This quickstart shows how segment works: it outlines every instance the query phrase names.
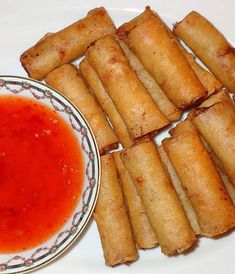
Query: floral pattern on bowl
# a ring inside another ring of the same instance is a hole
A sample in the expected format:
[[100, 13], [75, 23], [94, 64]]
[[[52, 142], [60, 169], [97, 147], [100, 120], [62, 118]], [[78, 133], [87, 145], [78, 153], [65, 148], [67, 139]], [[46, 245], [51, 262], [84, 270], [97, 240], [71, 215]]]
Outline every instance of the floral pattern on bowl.
[[27, 78], [12, 76], [0, 76], [0, 96], [5, 95], [15, 95], [27, 97], [38, 101], [52, 108], [69, 123], [80, 143], [82, 149], [85, 169], [85, 176], [81, 198], [76, 208], [74, 213], [64, 226], [59, 232], [46, 242], [33, 249], [15, 254], [1, 254], [0, 265], [0, 273], [22, 273], [34, 270], [45, 265], [53, 260], [63, 253], [78, 237], [83, 231], [91, 216], [97, 199], [100, 179], [100, 162], [98, 148], [93, 134], [89, 125], [81, 113], [73, 106], [71, 102], [55, 90], [37, 81]]

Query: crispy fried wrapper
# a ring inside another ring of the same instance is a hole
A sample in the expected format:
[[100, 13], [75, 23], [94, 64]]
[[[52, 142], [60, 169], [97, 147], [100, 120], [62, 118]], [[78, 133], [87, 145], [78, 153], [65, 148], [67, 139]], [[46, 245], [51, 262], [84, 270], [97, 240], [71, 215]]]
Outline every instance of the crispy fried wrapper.
[[78, 69], [73, 65], [67, 64], [56, 69], [49, 74], [45, 80], [48, 85], [56, 89], [71, 100], [71, 101], [81, 112], [85, 117], [90, 124], [93, 131], [99, 148], [100, 154], [103, 154], [115, 148], [117, 148], [118, 144], [118, 140], [109, 124], [108, 123], [105, 116], [97, 102], [87, 87], [79, 74]]
[[196, 75], [187, 61], [184, 55], [178, 46], [177, 42], [169, 32], [168, 28], [164, 23], [161, 18], [148, 7], [147, 7], [144, 12], [129, 22], [122, 25], [116, 32], [119, 38], [124, 40], [134, 52], [146, 69], [160, 86], [172, 103], [178, 107], [183, 108], [193, 104], [201, 98], [206, 96], [207, 93]]
[[145, 135], [147, 135], [157, 131], [169, 124], [169, 120], [165, 116], [159, 109], [157, 105], [142, 83], [139, 79], [134, 71], [131, 67], [128, 60], [114, 37], [107, 36], [92, 44], [88, 49], [86, 53], [86, 57], [88, 61], [95, 70], [118, 111], [127, 127], [129, 134], [132, 139], [137, 139]]
[[132, 227], [134, 237], [137, 248], [148, 249], [146, 248], [151, 248], [157, 245], [158, 241], [155, 234], [145, 210], [142, 204], [141, 200], [135, 187], [130, 176], [121, 159], [120, 156], [121, 151], [117, 151], [119, 152], [114, 153], [114, 156], [118, 174], [121, 181], [121, 184], [128, 211], [128, 213]]
[[[235, 107], [231, 100], [225, 97], [225, 99], [217, 102], [211, 105], [207, 102], [208, 107], [204, 105], [198, 108], [191, 114], [192, 118], [191, 119], [193, 123], [205, 140], [209, 145], [212, 149], [222, 164], [225, 171], [227, 175], [231, 182], [235, 185], [235, 145]], [[216, 99], [211, 98], [212, 102]]]
[[200, 234], [200, 227], [198, 223], [196, 214], [194, 209], [177, 175], [172, 164], [169, 159], [162, 145], [158, 147], [159, 154], [161, 158], [161, 160], [165, 168], [168, 172], [170, 176], [175, 189], [183, 206], [188, 219], [193, 229], [197, 235]]
[[106, 91], [102, 83], [97, 74], [90, 64], [89, 63], [85, 57], [80, 63], [79, 67], [83, 78], [92, 91], [103, 110], [105, 112], [109, 119], [119, 140], [123, 147], [128, 147], [132, 145], [133, 141], [129, 135], [127, 128], [122, 118], [116, 108], [110, 97]]
[[100, 7], [88, 12], [87, 16], [71, 25], [53, 34], [47, 35], [32, 47], [26, 51], [21, 55], [20, 60], [29, 77], [39, 80], [43, 79], [50, 72], [56, 68], [64, 64], [70, 63], [82, 55], [90, 44], [96, 40], [108, 34], [114, 34], [115, 28], [109, 16], [104, 8]]
[[118, 41], [127, 58], [129, 59], [130, 64], [136, 73], [139, 78], [145, 86], [149, 93], [152, 97], [158, 106], [162, 113], [166, 116], [168, 120], [173, 121], [175, 121], [179, 119], [182, 113], [182, 111], [173, 104], [168, 98], [160, 87], [153, 78], [144, 67], [137, 57], [135, 55], [124, 41], [119, 39]]
[[227, 190], [234, 204], [235, 204], [235, 187], [231, 182], [226, 174], [220, 161], [213, 151], [211, 149], [210, 153], [211, 157], [213, 160], [220, 175], [221, 179], [222, 179]]
[[173, 186], [169, 176], [162, 163], [155, 144], [149, 139], [145, 139], [130, 148], [126, 149], [121, 153], [121, 157], [134, 183], [150, 221], [158, 239], [162, 253], [169, 255], [176, 252], [180, 253], [189, 248], [195, 241], [195, 234], [186, 216], [183, 208]]
[[200, 65], [196, 62], [195, 57], [192, 53], [188, 52], [179, 42], [179, 46], [188, 62], [200, 81], [207, 92], [207, 96], [209, 96], [214, 93], [218, 91], [222, 88], [222, 84], [216, 79], [214, 75], [209, 72], [209, 71], [205, 69]]
[[230, 90], [235, 92], [235, 50], [232, 46], [213, 24], [212, 24], [204, 17], [197, 12], [196, 11], [192, 11], [181, 21], [175, 24], [173, 31], [174, 34], [181, 39], [208, 68], [222, 84]]
[[172, 137], [164, 140], [163, 143], [164, 148], [185, 190], [187, 195], [191, 202], [196, 214], [199, 225], [201, 230], [201, 234], [209, 237], [213, 237], [221, 234], [233, 228], [235, 224], [235, 208], [231, 199], [219, 175], [213, 162], [205, 148], [197, 132], [193, 127], [189, 125], [190, 121], [186, 121], [184, 124], [174, 131]]
[[101, 157], [101, 181], [100, 190], [96, 206], [93, 215], [98, 228], [106, 265], [113, 266], [124, 263], [130, 263], [138, 259], [138, 255], [133, 238], [130, 224], [126, 210], [125, 204], [121, 187], [119, 182], [114, 158], [112, 154], [108, 154]]

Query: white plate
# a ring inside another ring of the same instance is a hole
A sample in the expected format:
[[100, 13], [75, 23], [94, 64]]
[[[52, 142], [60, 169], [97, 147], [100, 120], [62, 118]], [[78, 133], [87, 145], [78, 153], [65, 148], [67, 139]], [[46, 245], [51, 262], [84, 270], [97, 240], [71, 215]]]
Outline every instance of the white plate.
[[[25, 72], [21, 67], [19, 60], [20, 54], [26, 49], [31, 46], [41, 37], [47, 32], [51, 32], [56, 31], [75, 21], [86, 14], [89, 9], [103, 5], [109, 12], [117, 26], [130, 19], [143, 10], [144, 6], [148, 4], [160, 14], [169, 25], [182, 18], [192, 10], [196, 10], [200, 12], [210, 20], [220, 29], [233, 45], [235, 45], [235, 28], [234, 22], [235, 0], [194, 0], [160, 0], [156, 1], [132, 0], [99, 0], [48, 0], [32, 1], [28, 0], [14, 1], [2, 1], [0, 8], [0, 33], [1, 37], [0, 66], [0, 74], [10, 74], [26, 76]], [[145, 251], [140, 251], [140, 259], [135, 263], [130, 266], [119, 266], [112, 269], [104, 265], [102, 251], [96, 225], [92, 222], [83, 236], [77, 243], [63, 258], [40, 270], [36, 273], [55, 274], [66, 273], [71, 274], [75, 273], [92, 274], [117, 274], [133, 273], [137, 274], [141, 273], [150, 274], [154, 273], [167, 274], [173, 274], [177, 273], [186, 274], [204, 274], [208, 273], [219, 274], [223, 272], [227, 274], [235, 274], [235, 232], [216, 240], [200, 238], [198, 242], [198, 246], [195, 250], [188, 254], [171, 257], [167, 257], [161, 254], [159, 248]]]
[[[81, 196], [72, 214], [63, 226], [47, 241], [31, 249], [21, 252], [0, 255], [0, 272], [7, 273], [12, 273], [27, 272], [43, 266], [52, 261], [68, 249], [85, 229], [91, 217], [98, 195], [100, 176], [100, 161], [98, 148], [93, 134], [86, 120], [67, 99], [56, 91], [41, 83], [27, 78], [10, 76], [0, 76], [0, 97], [7, 95], [13, 97], [25, 97], [47, 106], [61, 117], [69, 125], [80, 145], [82, 158], [84, 163], [84, 171], [83, 185], [81, 189]], [[41, 224], [39, 219], [38, 224]]]

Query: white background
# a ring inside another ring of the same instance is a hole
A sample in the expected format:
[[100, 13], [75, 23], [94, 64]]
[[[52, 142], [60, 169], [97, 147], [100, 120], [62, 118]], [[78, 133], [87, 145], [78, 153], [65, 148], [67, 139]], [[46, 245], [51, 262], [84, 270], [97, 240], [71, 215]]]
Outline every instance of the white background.
[[[163, 17], [170, 26], [175, 22], [183, 18], [186, 14], [192, 10], [196, 10], [200, 12], [210, 20], [220, 29], [233, 45], [235, 44], [235, 0], [194, 0], [158, 0], [153, 1], [133, 0], [106, 1], [86, 0], [42, 0], [38, 1], [28, 0], [7, 0], [9, 1], [0, 0], [0, 75], [12, 75], [27, 76], [22, 68], [19, 59], [21, 53], [31, 46], [47, 32], [54, 32], [72, 23], [85, 15], [88, 10], [96, 7], [103, 6], [107, 8], [117, 26], [133, 17], [141, 11], [146, 5], [150, 5], [154, 9]], [[71, 249], [66, 254], [47, 266], [37, 271], [37, 273], [58, 274], [76, 274], [80, 273], [85, 274], [108, 274], [141, 273], [148, 274], [152, 273], [167, 274], [174, 274], [178, 273], [183, 274], [205, 274], [218, 274], [222, 273], [231, 274], [235, 274], [235, 232], [216, 240], [200, 238], [198, 242], [198, 246], [191, 252], [186, 255], [167, 257], [161, 254], [159, 248], [139, 252], [140, 257], [139, 260], [130, 266], [120, 266], [113, 268], [105, 267], [99, 238], [95, 223], [92, 220], [83, 235]]]

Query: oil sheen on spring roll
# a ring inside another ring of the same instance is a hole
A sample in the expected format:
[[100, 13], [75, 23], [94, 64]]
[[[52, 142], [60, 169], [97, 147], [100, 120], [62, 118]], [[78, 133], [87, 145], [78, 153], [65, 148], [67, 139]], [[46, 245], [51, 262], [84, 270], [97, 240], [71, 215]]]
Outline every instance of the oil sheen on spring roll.
[[95, 70], [118, 111], [127, 127], [129, 134], [132, 139], [136, 139], [156, 131], [166, 126], [169, 122], [169, 121], [160, 110], [130, 65], [128, 60], [114, 37], [107, 36], [92, 44], [87, 50], [86, 55], [88, 61]]
[[175, 189], [184, 208], [187, 217], [190, 222], [191, 225], [196, 234], [200, 234], [200, 228], [197, 219], [195, 211], [189, 199], [186, 194], [180, 181], [164, 149], [162, 145], [158, 147], [158, 151], [162, 162], [165, 168], [168, 172], [170, 176]]
[[168, 28], [170, 36], [175, 39], [179, 47], [184, 55], [190, 66], [197, 76], [207, 93], [207, 96], [209, 96], [222, 88], [222, 84], [215, 78], [213, 74], [212, 74], [206, 69], [205, 69], [200, 65], [199, 65], [195, 59], [195, 57], [192, 53], [187, 51], [185, 47], [181, 45], [180, 40], [175, 37], [170, 29], [171, 28]]
[[196, 130], [193, 131], [191, 127], [183, 133], [183, 127], [178, 131], [174, 131], [174, 136], [163, 141], [164, 148], [171, 162], [174, 167], [181, 182], [194, 208], [201, 231], [201, 234], [209, 237], [213, 237], [223, 233], [234, 227], [235, 223], [235, 208], [231, 199], [218, 173], [214, 164], [204, 146]]
[[126, 149], [121, 153], [121, 157], [134, 183], [150, 221], [158, 239], [162, 253], [169, 255], [176, 252], [180, 253], [189, 248], [195, 241], [195, 234], [189, 223], [179, 199], [175, 191], [169, 176], [162, 163], [156, 147], [154, 143], [148, 139], [145, 139], [130, 148]]
[[195, 54], [209, 69], [221, 83], [231, 91], [235, 92], [235, 50], [232, 46], [213, 24], [212, 24], [205, 18], [197, 12], [192, 11], [180, 22], [175, 24], [173, 31], [175, 35], [179, 37]]
[[195, 57], [192, 53], [189, 53], [179, 42], [179, 45], [184, 55], [188, 62], [200, 81], [207, 92], [207, 96], [208, 96], [221, 89], [222, 88], [222, 84], [207, 70], [205, 69], [196, 62]]
[[[180, 134], [182, 134], [186, 132], [190, 132], [195, 133], [196, 130], [202, 142], [210, 157], [213, 161], [216, 168], [228, 192], [234, 203], [235, 195], [235, 186], [232, 185], [230, 181], [224, 173], [224, 170], [222, 165], [220, 161], [215, 154], [211, 148], [205, 140], [199, 133], [196, 128], [190, 120], [186, 119], [175, 127], [170, 130], [170, 134], [174, 137]], [[209, 106], [213, 104], [222, 100], [227, 100], [231, 101], [231, 100], [228, 94], [225, 90], [223, 90], [218, 93], [212, 96], [201, 104], [200, 106]]]
[[[226, 175], [224, 171], [224, 169], [220, 161], [211, 148], [202, 136], [198, 133], [203, 144], [205, 148], [209, 154], [214, 163], [217, 170], [234, 204], [235, 204], [235, 187], [231, 182]], [[181, 133], [186, 131], [195, 132], [196, 128], [195, 127], [190, 120], [187, 119], [180, 123], [174, 128], [170, 130], [171, 135], [174, 136]], [[223, 90], [218, 93], [212, 96], [201, 104], [200, 106], [204, 106], [202, 105], [208, 106], [214, 103], [219, 102], [222, 100], [231, 100], [228, 94]]]
[[211, 96], [206, 100], [202, 103], [200, 104], [199, 108], [206, 108], [211, 106], [215, 104], [223, 101], [227, 101], [232, 102], [230, 97], [226, 89], [225, 88], [223, 89], [219, 92]]
[[119, 182], [114, 158], [112, 154], [108, 154], [101, 157], [101, 182], [99, 194], [96, 206], [93, 215], [98, 227], [100, 237], [104, 256], [106, 265], [113, 266], [123, 263], [129, 263], [137, 260], [138, 256], [132, 234], [131, 227], [126, 210], [125, 204], [121, 187]]
[[[189, 112], [187, 116], [187, 120], [191, 121], [192, 122], [195, 117], [196, 116], [197, 116], [198, 109], [204, 109], [209, 107], [220, 102], [227, 101], [233, 104], [233, 102], [226, 88], [222, 88], [218, 93], [213, 94], [206, 99], [205, 101], [200, 104], [198, 108], [194, 108]], [[208, 143], [207, 145], [205, 140], [204, 139], [205, 144], [204, 145], [208, 146], [209, 149]], [[173, 128], [172, 130], [174, 130]]]
[[143, 66], [141, 63], [125, 42], [119, 39], [119, 43], [126, 56], [129, 60], [130, 64], [136, 73], [138, 77], [142, 82], [158, 106], [162, 113], [166, 116], [169, 121], [175, 121], [179, 119], [182, 111], [173, 104], [168, 98], [157, 83]]
[[233, 184], [235, 185], [235, 121], [235, 107], [231, 100], [224, 100], [208, 107], [204, 107], [196, 109], [194, 113], [193, 123], [210, 146], [214, 152], [221, 162], [226, 173]]
[[160, 86], [172, 103], [178, 107], [184, 108], [192, 104], [199, 99], [206, 96], [206, 91], [187, 61], [177, 44], [177, 41], [173, 38], [165, 24], [157, 14], [151, 11], [151, 10], [148, 6], [144, 12], [134, 19], [118, 28], [117, 33], [118, 37], [126, 42], [139, 59], [146, 69]]
[[218, 167], [217, 169], [220, 175], [222, 180], [223, 180], [225, 186], [235, 206], [235, 187], [232, 183], [231, 185], [231, 182], [223, 171], [224, 170], [222, 170]]
[[223, 182], [234, 204], [235, 204], [235, 187], [228, 178], [224, 171], [223, 167], [220, 161], [213, 151], [211, 149], [210, 151], [210, 155], [214, 162], [217, 170], [218, 171]]
[[187, 120], [181, 121], [181, 122], [177, 124], [177, 126], [170, 129], [169, 132], [172, 137], [174, 137], [178, 135], [183, 134], [186, 132], [196, 133], [195, 132], [196, 128], [195, 127], [190, 120], [186, 119]]
[[121, 151], [114, 153], [114, 156], [118, 174], [121, 180], [121, 184], [128, 211], [129, 218], [132, 225], [132, 229], [135, 241], [137, 248], [141, 248], [145, 249], [147, 248], [151, 248], [157, 245], [158, 241], [156, 237], [155, 233], [151, 225], [148, 217], [143, 206], [137, 191], [132, 181], [130, 176], [121, 159], [120, 156]]
[[93, 69], [85, 57], [80, 63], [79, 68], [83, 78], [92, 91], [100, 105], [108, 117], [110, 121], [119, 140], [123, 147], [128, 147], [132, 145], [133, 141], [129, 135], [127, 128], [111, 99], [104, 88], [103, 84], [102, 83], [94, 69]]
[[69, 98], [85, 117], [90, 124], [93, 131], [99, 148], [100, 154], [103, 154], [108, 151], [112, 149], [117, 148], [118, 144], [118, 140], [107, 121], [102, 111], [102, 110], [81, 78], [77, 69], [74, 65], [67, 64], [56, 69], [49, 74], [45, 80], [47, 84], [56, 89]]
[[70, 63], [82, 55], [90, 44], [96, 40], [106, 35], [112, 34], [115, 32], [115, 28], [110, 18], [105, 9], [102, 6], [101, 8], [97, 8], [88, 12], [87, 16], [71, 25], [58, 32], [45, 37], [21, 55], [20, 60], [23, 66], [27, 72], [29, 77], [39, 80], [43, 79], [49, 72], [62, 65], [68, 63]]

